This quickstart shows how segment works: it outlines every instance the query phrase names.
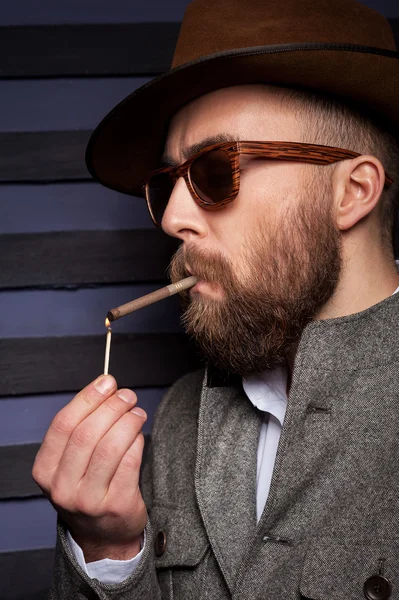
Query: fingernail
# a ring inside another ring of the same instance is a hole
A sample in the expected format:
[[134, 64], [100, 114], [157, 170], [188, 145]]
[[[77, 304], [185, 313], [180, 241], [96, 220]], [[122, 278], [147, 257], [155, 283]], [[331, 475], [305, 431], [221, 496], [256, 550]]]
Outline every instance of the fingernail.
[[137, 400], [137, 396], [136, 395], [132, 390], [128, 389], [122, 389], [117, 392], [117, 396], [122, 400], [128, 403], [132, 403], [136, 401]]
[[115, 383], [114, 379], [110, 376], [105, 375], [101, 375], [94, 383], [95, 388], [99, 393], [104, 394], [109, 392], [114, 388], [115, 384]]
[[142, 408], [138, 407], [135, 407], [129, 411], [131, 412], [142, 418], [147, 418], [147, 414], [146, 413]]

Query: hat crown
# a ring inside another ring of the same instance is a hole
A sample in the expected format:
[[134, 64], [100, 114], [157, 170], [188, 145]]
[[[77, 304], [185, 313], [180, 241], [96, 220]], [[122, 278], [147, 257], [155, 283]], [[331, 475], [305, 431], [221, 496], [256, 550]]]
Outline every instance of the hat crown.
[[387, 20], [379, 13], [353, 0], [281, 0], [277, 3], [273, 0], [207, 0], [193, 0], [185, 12], [172, 64], [173, 67], [220, 52], [259, 46], [304, 43], [321, 43], [352, 44], [375, 47], [386, 50], [397, 51], [392, 30]]

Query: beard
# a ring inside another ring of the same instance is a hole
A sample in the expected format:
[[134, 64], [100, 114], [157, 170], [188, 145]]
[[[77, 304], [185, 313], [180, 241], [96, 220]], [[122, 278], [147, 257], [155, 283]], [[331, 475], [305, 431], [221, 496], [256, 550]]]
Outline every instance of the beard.
[[171, 261], [169, 272], [171, 280], [175, 282], [190, 275], [185, 266], [187, 263], [198, 279], [216, 285], [224, 291], [220, 299], [187, 290], [181, 294], [183, 312], [181, 320], [186, 332], [195, 339], [207, 361], [220, 369], [246, 378], [285, 363], [293, 358], [305, 327], [314, 318], [336, 289], [339, 280], [342, 264], [340, 235], [334, 223], [331, 207], [332, 201], [331, 191], [314, 184], [302, 200], [292, 202], [294, 207], [274, 228], [266, 221], [248, 236], [238, 259], [243, 276], [239, 277], [237, 269], [221, 252], [207, 252], [193, 244], [189, 247], [180, 246]]

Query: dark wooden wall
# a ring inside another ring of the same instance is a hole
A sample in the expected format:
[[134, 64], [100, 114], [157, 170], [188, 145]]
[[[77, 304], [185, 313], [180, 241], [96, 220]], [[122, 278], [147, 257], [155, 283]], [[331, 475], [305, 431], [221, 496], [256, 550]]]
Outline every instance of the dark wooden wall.
[[[131, 2], [84, 2], [78, 3], [35, 2], [36, 15], [26, 0], [25, 11], [0, 23], [0, 185], [1, 203], [0, 236], [0, 372], [2, 384], [0, 388], [0, 599], [45, 598], [51, 577], [56, 513], [31, 478], [32, 463], [51, 419], [72, 396], [102, 372], [105, 343], [104, 320], [108, 309], [166, 284], [166, 268], [177, 243], [152, 226], [143, 200], [115, 194], [91, 181], [84, 162], [85, 147], [91, 131], [109, 109], [130, 92], [169, 67], [185, 3], [175, 3], [173, 21], [165, 7]], [[199, 365], [179, 325], [179, 303], [176, 296], [115, 323], [110, 368], [119, 385], [134, 388], [149, 417], [144, 433], [150, 433], [154, 412], [167, 387], [183, 373]]]
[[[143, 201], [112, 192], [91, 181], [83, 160], [87, 137], [103, 115], [128, 93], [169, 67], [186, 0], [174, 0], [170, 3], [134, 0], [62, 2], [21, 0], [2, 10], [0, 25], [0, 179], [1, 208], [0, 229], [0, 467], [0, 600], [45, 598], [51, 576], [56, 514], [30, 476], [34, 457], [51, 419], [78, 391], [102, 371], [105, 340], [104, 319], [108, 309], [157, 288], [165, 282], [165, 269], [177, 244], [152, 226]], [[116, 376], [120, 386], [132, 386], [149, 415], [145, 433], [150, 433], [153, 414], [164, 391], [179, 375], [199, 365], [180, 328], [178, 299], [172, 298], [119, 321], [114, 327], [110, 372]], [[399, 17], [398, 4], [374, 6], [391, 17]], [[397, 34], [399, 20], [391, 19]]]

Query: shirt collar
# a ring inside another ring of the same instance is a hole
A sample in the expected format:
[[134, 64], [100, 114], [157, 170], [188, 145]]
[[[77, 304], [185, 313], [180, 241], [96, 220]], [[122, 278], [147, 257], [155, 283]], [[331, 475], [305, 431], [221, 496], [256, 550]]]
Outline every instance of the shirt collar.
[[243, 379], [243, 387], [246, 394], [253, 405], [261, 411], [271, 413], [282, 425], [284, 420], [286, 410], [287, 398], [286, 388], [287, 386], [287, 367], [283, 366], [279, 366], [272, 370], [268, 370], [258, 375], [249, 377], [248, 379]]

